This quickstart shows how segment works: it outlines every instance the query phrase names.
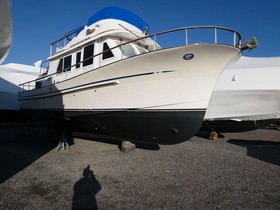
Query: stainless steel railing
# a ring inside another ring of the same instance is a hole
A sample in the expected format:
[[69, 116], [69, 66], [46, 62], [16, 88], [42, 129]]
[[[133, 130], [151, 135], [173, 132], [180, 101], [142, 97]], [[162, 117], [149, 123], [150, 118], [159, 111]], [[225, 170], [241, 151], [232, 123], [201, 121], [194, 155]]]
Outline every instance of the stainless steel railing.
[[[158, 44], [162, 42], [160, 50], [161, 49], [172, 47], [192, 44], [193, 43], [198, 44], [202, 43], [219, 44], [230, 45], [235, 47], [242, 48], [241, 36], [240, 33], [232, 29], [218, 26], [192, 26], [188, 27], [183, 27], [165, 31], [162, 32], [144, 36], [127, 42], [122, 43], [116, 46], [76, 63], [69, 68], [75, 68], [76, 64], [81, 64], [86, 61], [95, 57], [100, 56], [104, 53], [121, 47], [127, 44], [143, 41], [148, 38], [153, 40], [153, 46], [149, 49], [155, 50], [159, 50]], [[42, 75], [35, 80], [30, 81], [19, 85], [19, 92], [31, 90], [40, 87], [40, 85], [36, 87], [36, 82], [42, 81], [48, 79], [50, 81], [54, 81], [50, 78], [58, 74], [56, 71], [55, 73]], [[67, 79], [68, 72], [65, 70], [59, 71], [59, 74], [65, 73], [65, 79]], [[171, 36], [167, 39], [162, 37], [166, 35]], [[201, 32], [197, 33], [198, 29]]]

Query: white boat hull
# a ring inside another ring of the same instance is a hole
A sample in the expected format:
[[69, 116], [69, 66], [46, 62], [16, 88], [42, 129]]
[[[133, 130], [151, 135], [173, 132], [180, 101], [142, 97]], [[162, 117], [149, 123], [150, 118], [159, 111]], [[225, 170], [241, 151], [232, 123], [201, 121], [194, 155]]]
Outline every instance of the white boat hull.
[[[208, 109], [206, 114], [205, 119], [209, 120], [213, 119], [218, 120], [224, 119], [225, 120], [231, 120], [240, 121], [249, 120], [253, 121], [271, 119], [280, 119], [280, 90], [234, 90], [232, 91], [214, 91], [211, 99], [211, 103]], [[211, 105], [215, 103], [215, 107]]]
[[[62, 117], [66, 117], [73, 121], [74, 128], [94, 132], [120, 136], [138, 141], [172, 144], [184, 141], [196, 134], [200, 127], [216, 80], [220, 73], [232, 62], [239, 58], [240, 50], [234, 47], [222, 45], [199, 44], [161, 50], [143, 54], [117, 62], [83, 74], [53, 85], [20, 93], [20, 103], [23, 110], [44, 113], [55, 113], [56, 117], [60, 112]], [[187, 53], [193, 53], [195, 57], [191, 60], [184, 60], [183, 56]]]
[[39, 69], [33, 66], [29, 66], [25, 65], [11, 63], [11, 64], [0, 65], [0, 96], [1, 100], [0, 105], [0, 117], [1, 115], [0, 121], [7, 121], [16, 120], [20, 119], [20, 111], [18, 99], [18, 92], [19, 88], [18, 85], [24, 82], [37, 78], [39, 74]]
[[[207, 111], [205, 115], [205, 124], [202, 126], [221, 131], [239, 130], [245, 130], [245, 126], [249, 130], [255, 129], [267, 126], [280, 119], [280, 84], [279, 80], [280, 74], [280, 57], [270, 58], [252, 58], [242, 57], [241, 59], [224, 71], [220, 78], [218, 80], [211, 97]], [[238, 125], [239, 129], [235, 127], [233, 127]]]
[[0, 96], [1, 100], [0, 105], [0, 110], [14, 110], [19, 111], [18, 93], [19, 89], [18, 85], [25, 82], [36, 79], [39, 75], [39, 69], [38, 67], [19, 64], [10, 63], [10, 64], [1, 65], [0, 68]]
[[8, 54], [10, 50], [12, 41], [12, 24], [11, 9], [10, 0], [1, 0], [0, 3], [0, 64], [4, 61]]

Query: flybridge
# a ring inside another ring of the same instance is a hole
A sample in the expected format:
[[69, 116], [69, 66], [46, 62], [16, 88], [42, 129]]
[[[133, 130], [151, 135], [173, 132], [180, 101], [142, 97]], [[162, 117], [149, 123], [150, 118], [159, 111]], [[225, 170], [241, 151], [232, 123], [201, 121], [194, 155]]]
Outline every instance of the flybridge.
[[135, 26], [136, 27], [142, 31], [148, 29], [148, 25], [143, 19], [136, 15], [125, 9], [120, 8], [116, 7], [108, 7], [101, 10], [89, 18], [88, 21], [87, 26], [89, 26], [101, 20], [108, 19], [114, 19], [121, 20]]
[[55, 54], [61, 50], [63, 48], [75, 37], [84, 29], [84, 26], [80, 26], [80, 27], [74, 29], [64, 35], [63, 37], [52, 43], [51, 42], [50, 51], [50, 56], [54, 55]]
[[[127, 10], [121, 8], [115, 7], [108, 7], [101, 10], [93, 15], [88, 19], [87, 26], [89, 26], [99, 21], [107, 19], [115, 19], [124, 21], [133, 25], [142, 31], [148, 32], [148, 25], [143, 19]], [[85, 28], [85, 26], [81, 26], [79, 27], [74, 29], [69, 32], [64, 36], [51, 44], [50, 49], [50, 56], [51, 56], [59, 52], [75, 37]]]

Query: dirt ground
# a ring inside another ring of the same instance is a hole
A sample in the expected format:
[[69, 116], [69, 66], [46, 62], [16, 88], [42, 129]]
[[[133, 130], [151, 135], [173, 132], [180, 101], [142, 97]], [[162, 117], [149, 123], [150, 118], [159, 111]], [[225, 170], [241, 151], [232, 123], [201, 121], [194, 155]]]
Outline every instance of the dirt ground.
[[219, 139], [213, 141], [206, 139], [206, 133], [201, 133], [190, 140], [180, 144], [168, 146], [162, 145], [137, 145], [136, 149], [128, 153], [122, 153], [118, 146], [120, 142], [115, 142], [109, 137], [76, 134], [70, 147], [70, 151], [56, 151], [57, 144], [49, 143], [44, 125], [12, 125], [0, 127], [0, 209], [126, 209], [280, 209], [280, 130], [259, 130], [241, 133], [226, 133]]

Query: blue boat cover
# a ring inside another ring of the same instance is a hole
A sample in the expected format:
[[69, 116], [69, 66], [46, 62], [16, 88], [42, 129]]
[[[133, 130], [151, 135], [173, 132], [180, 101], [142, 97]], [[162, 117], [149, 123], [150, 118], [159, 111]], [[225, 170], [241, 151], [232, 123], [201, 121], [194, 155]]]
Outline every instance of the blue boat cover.
[[98, 21], [105, 19], [116, 19], [124, 21], [129, 23], [133, 25], [143, 31], [145, 26], [146, 27], [148, 32], [148, 24], [142, 19], [138, 16], [134, 14], [127, 10], [121, 8], [115, 7], [106, 7], [95, 14], [88, 19], [88, 21], [87, 25], [89, 26]]

